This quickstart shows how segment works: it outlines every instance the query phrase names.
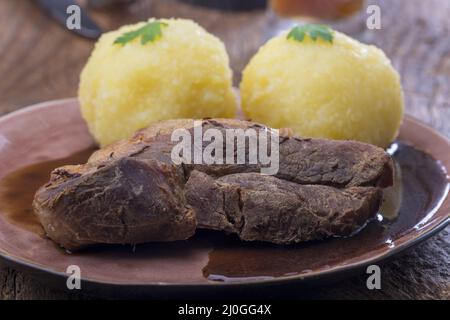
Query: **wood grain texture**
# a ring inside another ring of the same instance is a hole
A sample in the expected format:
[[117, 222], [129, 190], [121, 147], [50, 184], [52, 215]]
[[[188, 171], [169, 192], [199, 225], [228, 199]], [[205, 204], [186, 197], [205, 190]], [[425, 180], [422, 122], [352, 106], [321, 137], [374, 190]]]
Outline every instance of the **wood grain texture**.
[[[380, 5], [382, 12], [382, 30], [371, 31], [363, 29], [356, 37], [381, 47], [392, 60], [395, 67], [401, 73], [407, 111], [450, 137], [450, 0], [375, 0], [367, 2]], [[31, 1], [1, 0], [0, 5], [0, 75], [0, 115], [37, 102], [76, 95], [79, 73], [95, 43], [69, 33], [51, 20]], [[369, 291], [365, 286], [366, 275], [362, 274], [335, 284], [308, 290], [300, 290], [292, 287], [262, 295], [280, 298], [289, 294], [290, 298], [385, 299], [450, 299], [450, 226], [448, 228], [411, 251], [384, 265], [382, 269], [382, 290]], [[239, 82], [240, 72], [262, 42], [271, 22], [266, 13], [261, 11], [233, 14], [193, 7], [173, 0], [155, 1], [138, 0], [130, 6], [91, 11], [92, 16], [107, 31], [123, 24], [145, 19], [151, 16], [164, 17], [176, 16], [194, 19], [224, 41], [230, 56], [230, 64], [235, 72], [234, 81]], [[79, 294], [71, 294], [53, 289], [27, 274], [1, 265], [0, 270], [0, 299], [77, 299], [90, 298]]]

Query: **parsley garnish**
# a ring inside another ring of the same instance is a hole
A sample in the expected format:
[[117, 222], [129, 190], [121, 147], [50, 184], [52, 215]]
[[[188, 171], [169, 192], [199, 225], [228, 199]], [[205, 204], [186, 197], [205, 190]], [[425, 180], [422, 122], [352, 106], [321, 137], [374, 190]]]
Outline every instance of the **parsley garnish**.
[[327, 26], [323, 25], [315, 24], [306, 24], [302, 25], [297, 25], [291, 29], [287, 36], [287, 39], [293, 39], [302, 42], [307, 34], [313, 41], [316, 41], [319, 37], [326, 41], [332, 43], [333, 41], [333, 33], [332, 29]]
[[152, 21], [154, 22], [149, 22], [140, 28], [136, 30], [124, 33], [115, 40], [114, 43], [115, 44], [125, 45], [127, 43], [138, 37], [142, 38], [141, 39], [141, 44], [144, 45], [149, 42], [151, 42], [158, 38], [162, 35], [161, 28], [167, 26], [167, 23], [156, 21]]

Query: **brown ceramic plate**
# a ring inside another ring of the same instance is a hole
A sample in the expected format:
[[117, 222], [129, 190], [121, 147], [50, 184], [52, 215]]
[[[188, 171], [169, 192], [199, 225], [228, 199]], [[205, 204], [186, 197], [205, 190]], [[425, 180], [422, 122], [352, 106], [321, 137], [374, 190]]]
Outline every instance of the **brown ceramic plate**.
[[[39, 226], [19, 215], [15, 216], [8, 213], [8, 198], [12, 201], [29, 189], [30, 185], [19, 185], [10, 190], [2, 191], [0, 207], [0, 255], [7, 262], [39, 274], [41, 278], [65, 288], [66, 270], [69, 265], [80, 266], [83, 288], [87, 290], [107, 290], [111, 293], [131, 293], [136, 294], [202, 291], [284, 284], [294, 284], [299, 286], [319, 280], [326, 281], [373, 263], [377, 263], [416, 244], [437, 232], [450, 222], [450, 199], [448, 195], [449, 180], [446, 173], [450, 168], [450, 144], [448, 140], [417, 120], [406, 117], [398, 140], [391, 148], [401, 172], [401, 179], [397, 182], [401, 192], [398, 217], [393, 220], [380, 219], [369, 222], [367, 226], [357, 234], [348, 238], [338, 238], [292, 246], [278, 246], [261, 243], [243, 243], [232, 237], [216, 232], [199, 231], [193, 239], [171, 243], [153, 243], [135, 246], [103, 246], [75, 254], [67, 254], [39, 233]], [[0, 119], [0, 178], [4, 181], [15, 171], [29, 165], [54, 159], [64, 158], [92, 146], [93, 142], [81, 117], [76, 98], [39, 104], [8, 115]]]

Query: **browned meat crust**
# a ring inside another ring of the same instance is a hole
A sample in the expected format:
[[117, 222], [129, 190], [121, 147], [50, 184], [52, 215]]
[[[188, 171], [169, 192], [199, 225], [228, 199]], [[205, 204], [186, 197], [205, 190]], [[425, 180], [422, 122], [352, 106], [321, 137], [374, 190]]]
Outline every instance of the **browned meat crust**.
[[254, 240], [267, 241], [279, 244], [294, 243], [314, 239], [321, 239], [335, 235], [344, 236], [349, 235], [367, 222], [379, 208], [382, 197], [381, 189], [376, 187], [351, 187], [343, 189], [319, 185], [301, 185], [274, 177], [251, 173], [234, 174], [215, 179], [208, 175], [197, 171], [192, 171], [186, 186], [186, 197], [196, 213], [199, 228], [222, 230], [232, 233], [236, 233], [242, 240]]
[[[259, 174], [260, 164], [228, 165], [176, 165], [171, 161], [170, 154], [175, 142], [171, 142], [170, 137], [173, 130], [179, 128], [193, 129], [193, 120], [170, 120], [156, 123], [146, 129], [139, 131], [130, 139], [121, 141], [94, 153], [85, 165], [67, 166], [54, 170], [49, 183], [41, 188], [35, 196], [34, 208], [49, 237], [67, 249], [76, 249], [88, 245], [100, 243], [138, 243], [152, 241], [168, 241], [186, 239], [193, 235], [197, 226], [237, 233], [244, 240], [260, 240], [278, 243], [289, 243], [322, 238], [332, 235], [348, 235], [362, 226], [378, 209], [381, 199], [380, 188], [392, 184], [392, 160], [381, 148], [359, 142], [316, 139], [304, 139], [288, 136], [280, 136], [280, 157], [278, 174], [274, 177]], [[209, 119], [202, 122], [203, 127], [223, 130], [227, 128], [253, 128], [257, 130], [269, 130], [264, 126], [251, 122], [229, 119]]]

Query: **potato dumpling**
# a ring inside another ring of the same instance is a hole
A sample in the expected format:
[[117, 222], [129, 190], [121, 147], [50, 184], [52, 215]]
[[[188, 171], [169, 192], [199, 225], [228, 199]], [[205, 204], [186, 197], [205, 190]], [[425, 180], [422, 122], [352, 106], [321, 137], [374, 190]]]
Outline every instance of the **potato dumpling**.
[[[147, 126], [154, 121], [179, 118], [233, 117], [236, 110], [236, 99], [232, 89], [232, 75], [224, 45], [221, 41], [190, 20], [176, 19], [165, 19], [151, 20], [123, 27], [118, 30], [102, 34], [81, 74], [79, 86], [79, 96], [82, 114], [93, 136], [103, 146], [130, 136], [137, 130]], [[161, 22], [160, 35], [153, 40], [142, 44], [144, 37], [137, 37], [125, 43], [113, 43], [127, 32], [135, 31], [149, 23]]]
[[384, 53], [374, 46], [363, 44], [341, 33], [330, 30], [333, 40], [329, 42], [319, 37], [315, 41], [307, 34], [301, 41], [287, 37], [287, 33], [277, 36], [264, 45], [252, 59], [243, 72], [243, 79], [240, 86], [243, 112], [249, 118], [276, 128], [292, 128], [295, 133], [301, 136], [357, 140], [377, 145], [386, 148], [396, 137], [403, 114], [403, 96], [399, 76]]

